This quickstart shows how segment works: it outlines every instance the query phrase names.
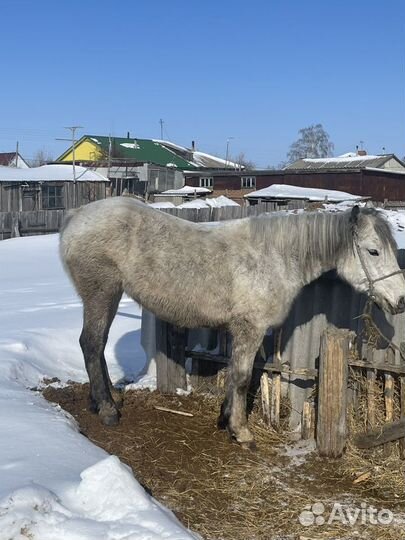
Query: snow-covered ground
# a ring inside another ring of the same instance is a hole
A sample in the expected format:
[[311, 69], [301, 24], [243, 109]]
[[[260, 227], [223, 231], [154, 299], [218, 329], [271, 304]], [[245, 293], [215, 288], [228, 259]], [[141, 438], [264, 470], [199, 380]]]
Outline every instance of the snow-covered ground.
[[[61, 410], [45, 401], [38, 392], [30, 391], [45, 377], [63, 380], [87, 381], [87, 376], [78, 342], [82, 316], [81, 304], [59, 262], [57, 235], [49, 235], [0, 241], [0, 540], [122, 540], [189, 539], [195, 537], [181, 525], [172, 514], [151, 498], [136, 481], [131, 471], [116, 458], [107, 454], [80, 434], [74, 420]], [[140, 344], [141, 310], [131, 300], [123, 298], [112, 327], [106, 353], [107, 360], [113, 380], [135, 377], [144, 368], [145, 356]]]

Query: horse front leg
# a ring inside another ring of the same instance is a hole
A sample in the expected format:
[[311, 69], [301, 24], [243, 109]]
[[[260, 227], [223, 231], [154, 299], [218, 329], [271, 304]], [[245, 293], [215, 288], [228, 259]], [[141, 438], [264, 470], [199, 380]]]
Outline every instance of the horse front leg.
[[90, 397], [93, 408], [99, 415], [104, 425], [117, 425], [120, 415], [118, 409], [121, 404], [113, 399], [120, 396], [114, 390], [109, 376], [104, 354], [110, 326], [117, 310], [121, 294], [121, 289], [117, 292], [106, 294], [100, 293], [89, 300], [83, 299], [84, 313], [83, 329], [80, 338], [80, 343], [83, 353], [90, 384]]
[[218, 422], [219, 428], [227, 428], [232, 437], [245, 448], [255, 448], [254, 437], [248, 427], [247, 416], [247, 394], [250, 384], [255, 356], [263, 340], [265, 334], [265, 330], [259, 330], [251, 325], [231, 331], [233, 336], [232, 353], [232, 358], [226, 396], [221, 408], [221, 413]]

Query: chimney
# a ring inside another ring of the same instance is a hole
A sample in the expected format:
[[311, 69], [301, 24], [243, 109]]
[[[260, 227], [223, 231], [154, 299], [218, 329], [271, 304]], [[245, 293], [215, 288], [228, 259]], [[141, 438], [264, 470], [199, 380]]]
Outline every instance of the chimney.
[[191, 149], [194, 153], [195, 149], [195, 143], [194, 139], [191, 143]]
[[130, 139], [130, 133], [128, 130], [127, 135], [127, 139]]
[[358, 151], [357, 149], [357, 155], [360, 156], [365, 156], [367, 155], [367, 151], [363, 149], [359, 149]]

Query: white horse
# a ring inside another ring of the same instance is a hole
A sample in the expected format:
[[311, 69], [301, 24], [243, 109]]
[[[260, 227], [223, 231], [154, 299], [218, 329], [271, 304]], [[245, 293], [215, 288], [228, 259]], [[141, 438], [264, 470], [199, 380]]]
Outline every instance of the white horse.
[[337, 213], [266, 214], [261, 216], [223, 222], [216, 226], [192, 223], [158, 211], [132, 199], [118, 197], [95, 202], [74, 211], [67, 218], [61, 234], [61, 257], [83, 302], [84, 322], [80, 341], [90, 382], [91, 399], [103, 422], [110, 426], [119, 421], [118, 407], [112, 396], [112, 387], [104, 356], [109, 329], [124, 291], [136, 301], [160, 318], [181, 327], [226, 327], [233, 337], [232, 357], [230, 378], [219, 421], [239, 443], [248, 446], [254, 445], [253, 436], [247, 425], [246, 398], [255, 356], [268, 327], [281, 325], [302, 288], [325, 272], [333, 269], [358, 291], [370, 294], [376, 303], [392, 312], [405, 311], [405, 280], [397, 264], [395, 243], [388, 224], [378, 211], [354, 207], [352, 211]]

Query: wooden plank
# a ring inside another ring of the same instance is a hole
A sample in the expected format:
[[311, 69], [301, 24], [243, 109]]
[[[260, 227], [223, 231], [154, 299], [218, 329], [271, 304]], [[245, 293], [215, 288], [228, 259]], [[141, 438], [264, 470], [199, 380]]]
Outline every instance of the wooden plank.
[[[400, 415], [402, 419], [405, 419], [405, 377], [400, 377]], [[399, 442], [401, 459], [405, 459], [405, 435], [404, 433], [404, 437], [401, 438]]]
[[[394, 378], [392, 375], [385, 373], [384, 376], [384, 391], [385, 413], [385, 419], [387, 423], [391, 423], [394, 418]], [[387, 443], [384, 448], [384, 453], [387, 458], [392, 452], [392, 445], [389, 443]]]
[[391, 373], [399, 374], [401, 375], [405, 375], [405, 365], [394, 365], [382, 362], [370, 362], [362, 360], [354, 360], [350, 359], [348, 362], [349, 366], [370, 369]]
[[367, 424], [369, 429], [371, 429], [375, 426], [376, 420], [376, 401], [375, 397], [376, 381], [376, 369], [368, 369], [367, 372], [366, 386], [367, 400]]
[[270, 384], [268, 375], [266, 372], [262, 374], [260, 381], [261, 395], [262, 411], [264, 420], [267, 425], [270, 425], [271, 421], [270, 408]]
[[347, 400], [348, 368], [347, 359], [349, 355], [349, 349], [354, 333], [346, 330], [329, 328], [321, 336], [318, 401], [317, 438], [317, 444], [320, 455], [335, 458], [342, 455], [346, 445], [347, 433]]
[[403, 438], [405, 434], [405, 417], [395, 422], [384, 424], [384, 425], [374, 429], [363, 435], [359, 435], [353, 440], [358, 448], [365, 449], [374, 447]]
[[186, 390], [187, 386], [185, 366], [185, 331], [166, 322], [156, 319], [156, 354], [157, 376], [157, 389], [163, 393], [168, 393], [175, 394], [178, 388]]
[[314, 404], [312, 400], [306, 400], [303, 405], [302, 417], [301, 432], [301, 436], [303, 440], [315, 439], [315, 409]]
[[281, 374], [277, 372], [273, 374], [271, 384], [271, 399], [270, 418], [271, 424], [275, 429], [279, 429], [280, 425], [280, 417], [281, 395]]
[[[282, 365], [266, 362], [260, 359], [256, 359], [254, 365], [254, 369], [259, 369], [273, 373], [274, 372], [284, 374], [289, 374], [306, 378], [312, 379], [316, 378], [318, 374], [318, 370], [309, 368], [301, 368], [291, 369], [286, 365], [280, 364]], [[228, 365], [229, 363], [229, 358], [219, 355], [214, 355], [210, 353], [201, 351], [194, 351], [186, 350], [186, 356], [193, 359], [200, 360], [204, 362], [213, 362]]]

